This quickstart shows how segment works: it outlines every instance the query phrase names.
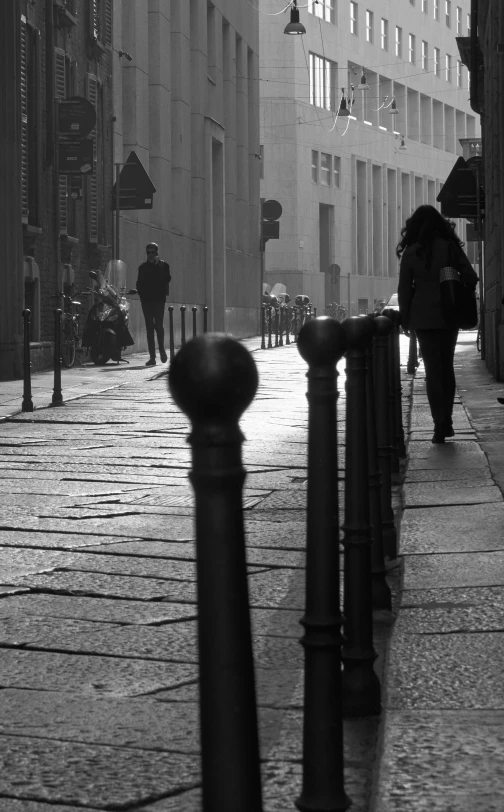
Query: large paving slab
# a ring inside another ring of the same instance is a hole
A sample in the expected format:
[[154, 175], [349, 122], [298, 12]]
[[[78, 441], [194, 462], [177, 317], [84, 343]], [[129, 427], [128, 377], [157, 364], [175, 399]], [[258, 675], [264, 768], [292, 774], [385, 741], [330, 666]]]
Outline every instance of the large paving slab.
[[0, 740], [0, 797], [4, 796], [47, 801], [55, 805], [75, 805], [86, 808], [130, 808], [195, 786], [200, 780], [199, 759], [191, 755], [169, 754], [155, 751], [58, 741], [24, 736], [11, 736], [1, 735]]
[[441, 505], [470, 504], [478, 504], [503, 501], [501, 490], [494, 483], [483, 486], [478, 482], [463, 481], [451, 484], [446, 483], [433, 485], [425, 483], [407, 483], [404, 488], [404, 507], [421, 507]]
[[372, 812], [473, 812], [478, 809], [487, 812], [501, 812], [504, 807], [504, 712], [442, 710], [414, 712], [386, 711], [382, 735], [383, 757], [374, 799], [371, 805]]
[[504, 636], [498, 632], [435, 634], [399, 634], [394, 632], [389, 652], [386, 705], [388, 709], [490, 709], [504, 709], [504, 684], [502, 680], [502, 664], [504, 656]]
[[420, 589], [442, 587], [456, 587], [504, 585], [504, 551], [500, 550], [492, 552], [482, 552], [450, 553], [408, 556], [406, 561], [403, 582], [403, 589]]
[[504, 540], [502, 532], [504, 525], [504, 504], [499, 502], [480, 505], [432, 507], [427, 509], [415, 508], [405, 510], [401, 525], [400, 553], [404, 555], [479, 550], [493, 550], [504, 549]]
[[34, 594], [7, 596], [0, 600], [0, 618], [15, 617], [19, 615], [25, 618], [31, 614], [37, 617], [68, 618], [126, 625], [156, 625], [183, 620], [191, 620], [195, 618], [195, 608], [190, 605], [164, 602], [150, 602], [73, 596]]

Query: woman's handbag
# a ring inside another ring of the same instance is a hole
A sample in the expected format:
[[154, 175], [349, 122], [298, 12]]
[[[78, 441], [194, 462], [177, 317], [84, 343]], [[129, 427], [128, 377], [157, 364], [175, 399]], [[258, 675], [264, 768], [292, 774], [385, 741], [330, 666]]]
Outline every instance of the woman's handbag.
[[478, 321], [478, 317], [475, 293], [468, 288], [464, 283], [459, 272], [452, 266], [447, 266], [440, 269], [440, 281], [441, 301], [443, 316], [449, 328], [455, 329], [470, 330], [476, 328]]

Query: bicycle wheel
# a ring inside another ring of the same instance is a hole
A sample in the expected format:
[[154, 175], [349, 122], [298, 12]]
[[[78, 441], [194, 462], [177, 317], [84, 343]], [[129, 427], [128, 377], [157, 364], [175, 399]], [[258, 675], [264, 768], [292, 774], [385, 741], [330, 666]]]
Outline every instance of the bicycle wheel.
[[66, 368], [71, 368], [75, 362], [76, 356], [76, 339], [73, 322], [67, 319], [64, 319], [62, 324], [61, 335], [61, 358], [63, 363]]

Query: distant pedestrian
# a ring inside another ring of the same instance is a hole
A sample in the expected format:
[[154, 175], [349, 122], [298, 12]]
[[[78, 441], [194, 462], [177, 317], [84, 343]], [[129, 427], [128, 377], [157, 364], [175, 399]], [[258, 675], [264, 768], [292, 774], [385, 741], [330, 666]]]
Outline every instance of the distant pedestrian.
[[169, 292], [169, 285], [171, 277], [169, 264], [159, 258], [159, 251], [157, 243], [149, 243], [146, 247], [147, 260], [139, 266], [136, 288], [139, 295], [145, 321], [149, 356], [149, 360], [145, 363], [148, 367], [156, 364], [155, 340], [154, 332], [157, 338], [160, 359], [163, 364], [168, 360], [164, 345], [164, 317], [166, 298]]
[[458, 330], [448, 324], [443, 314], [440, 284], [440, 269], [448, 267], [456, 268], [465, 284], [472, 292], [476, 287], [478, 278], [462, 247], [463, 243], [456, 234], [454, 223], [444, 218], [432, 205], [422, 205], [415, 210], [401, 231], [401, 238], [396, 252], [401, 261], [399, 274], [398, 295], [401, 324], [407, 336], [411, 330], [416, 332], [425, 368], [427, 395], [434, 424], [433, 443], [444, 443], [445, 438], [454, 436], [452, 415], [456, 384], [453, 363]]

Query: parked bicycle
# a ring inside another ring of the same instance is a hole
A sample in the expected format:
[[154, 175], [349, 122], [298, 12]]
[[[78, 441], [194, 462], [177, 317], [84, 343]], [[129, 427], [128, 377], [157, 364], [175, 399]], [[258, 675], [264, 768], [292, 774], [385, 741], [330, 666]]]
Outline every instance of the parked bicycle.
[[[82, 303], [62, 292], [59, 292], [50, 298], [61, 299], [63, 304], [61, 322], [61, 358], [63, 365], [67, 368], [71, 368], [75, 363], [77, 351], [80, 347], [79, 326]], [[82, 291], [81, 294], [89, 294], [91, 291]]]
[[325, 311], [326, 315], [330, 316], [341, 322], [346, 318], [346, 308], [336, 302], [332, 302], [326, 305]]

